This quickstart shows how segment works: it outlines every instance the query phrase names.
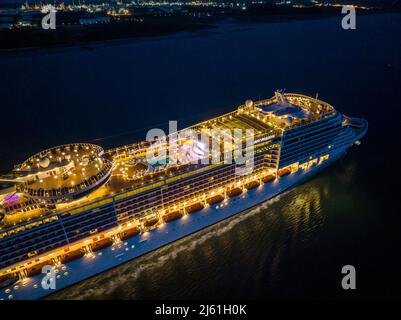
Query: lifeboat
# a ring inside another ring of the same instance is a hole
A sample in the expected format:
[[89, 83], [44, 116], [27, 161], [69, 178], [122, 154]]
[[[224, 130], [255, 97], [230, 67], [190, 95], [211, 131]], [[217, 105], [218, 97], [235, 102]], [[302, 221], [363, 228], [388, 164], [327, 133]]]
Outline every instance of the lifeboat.
[[268, 175], [264, 177], [263, 176], [262, 180], [264, 183], [268, 183], [275, 180], [275, 176], [273, 175]]
[[196, 203], [194, 204], [189, 206], [185, 208], [185, 209], [188, 214], [193, 213], [197, 211], [202, 210], [204, 207], [205, 206], [201, 203]]
[[163, 218], [165, 222], [168, 222], [176, 220], [182, 217], [183, 215], [184, 214], [178, 211], [173, 211], [175, 212], [171, 212], [164, 215]]
[[124, 240], [135, 236], [139, 234], [140, 232], [139, 228], [137, 227], [135, 227], [124, 231], [119, 234], [121, 240]]
[[19, 280], [18, 276], [14, 273], [10, 273], [5, 275], [0, 276], [0, 288], [4, 288], [13, 284]]
[[85, 253], [83, 248], [80, 248], [80, 249], [69, 251], [69, 249], [66, 249], [64, 254], [62, 255], [61, 255], [60, 259], [62, 263], [66, 263], [73, 260], [83, 257]]
[[242, 189], [240, 188], [235, 188], [233, 189], [232, 189], [228, 191], [227, 190], [227, 195], [230, 197], [234, 197], [240, 195], [242, 193]]
[[244, 185], [246, 189], [251, 190], [249, 189], [253, 189], [259, 186], [260, 185], [259, 181], [252, 181], [248, 183], [247, 183]]
[[113, 242], [111, 238], [105, 238], [95, 242], [91, 245], [92, 251], [97, 251], [110, 246], [114, 243]]
[[26, 268], [26, 273], [28, 277], [31, 277], [39, 274], [42, 272], [42, 268], [46, 265], [53, 265], [52, 261], [50, 260], [46, 260], [30, 267]]
[[158, 219], [157, 217], [153, 217], [155, 218], [150, 218], [144, 221], [144, 226], [147, 227], [151, 227], [157, 224], [159, 220]]
[[287, 168], [282, 169], [278, 170], [278, 174], [279, 176], [283, 176], [287, 175], [291, 173], [291, 170]]
[[221, 195], [217, 195], [212, 197], [206, 200], [209, 205], [212, 205], [220, 202], [224, 200], [224, 197]]

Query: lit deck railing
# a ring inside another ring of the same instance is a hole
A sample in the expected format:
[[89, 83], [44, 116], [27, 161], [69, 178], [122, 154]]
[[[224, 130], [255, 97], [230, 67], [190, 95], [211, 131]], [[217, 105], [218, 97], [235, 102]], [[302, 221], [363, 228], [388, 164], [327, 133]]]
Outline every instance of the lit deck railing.
[[84, 192], [84, 191], [89, 190], [95, 186], [111, 173], [112, 163], [104, 161], [104, 166], [98, 173], [91, 177], [85, 179], [79, 183], [73, 186], [66, 186], [58, 188], [47, 189], [39, 188], [30, 188], [27, 183], [21, 184], [16, 187], [18, 192], [28, 194], [33, 197], [56, 199], [58, 198], [67, 197]]

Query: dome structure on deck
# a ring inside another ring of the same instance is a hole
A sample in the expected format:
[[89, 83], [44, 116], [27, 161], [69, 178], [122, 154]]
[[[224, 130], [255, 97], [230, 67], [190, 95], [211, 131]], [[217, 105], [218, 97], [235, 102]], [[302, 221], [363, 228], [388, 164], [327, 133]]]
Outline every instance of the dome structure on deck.
[[15, 170], [19, 175], [17, 179], [20, 183], [16, 187], [18, 192], [28, 195], [33, 198], [62, 202], [70, 201], [88, 194], [106, 182], [110, 178], [113, 163], [104, 156], [104, 150], [99, 146], [93, 144], [81, 143], [63, 145], [48, 149], [32, 156], [21, 164], [15, 167]]

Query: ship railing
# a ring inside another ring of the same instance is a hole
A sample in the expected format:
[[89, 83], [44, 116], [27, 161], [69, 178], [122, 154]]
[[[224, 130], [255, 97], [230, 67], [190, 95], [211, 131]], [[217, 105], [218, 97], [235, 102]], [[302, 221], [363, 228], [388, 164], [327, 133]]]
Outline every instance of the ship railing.
[[293, 124], [285, 127], [285, 130], [288, 130], [296, 128], [312, 123], [323, 119], [324, 118], [329, 117], [337, 113], [335, 112], [337, 111], [333, 110], [321, 114], [317, 116], [315, 116], [305, 119], [300, 120]]
[[46, 149], [38, 153], [33, 155], [27, 159], [22, 163], [14, 166], [15, 169], [21, 169], [27, 166], [28, 165], [32, 165], [35, 161], [35, 159], [42, 158], [48, 155], [49, 153], [54, 151], [58, 149], [62, 149], [70, 147], [88, 147], [95, 151], [99, 154], [103, 151], [103, 148], [97, 145], [88, 143], [75, 143], [73, 144], [66, 144]]
[[125, 156], [126, 156], [127, 152], [135, 152], [143, 150], [148, 144], [148, 142], [146, 141], [140, 141], [142, 142], [127, 145], [110, 149], [105, 151], [105, 153], [110, 155], [114, 157]]
[[78, 184], [72, 187], [64, 187], [58, 188], [46, 189], [38, 188], [40, 189], [33, 188], [29, 188], [28, 184], [24, 184], [17, 186], [18, 192], [26, 193], [35, 197], [48, 197], [52, 198], [57, 197], [64, 195], [70, 195], [76, 193], [80, 191], [85, 190], [99, 182], [102, 178], [108, 174], [112, 167], [112, 162], [107, 162], [103, 168], [96, 175], [91, 177], [84, 180]]

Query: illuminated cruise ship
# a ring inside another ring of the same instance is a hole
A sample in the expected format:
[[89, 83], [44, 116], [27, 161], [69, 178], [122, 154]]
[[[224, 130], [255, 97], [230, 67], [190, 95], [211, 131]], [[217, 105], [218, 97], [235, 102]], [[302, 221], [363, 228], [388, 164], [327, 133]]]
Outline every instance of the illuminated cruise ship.
[[[344, 155], [349, 147], [360, 142], [368, 127], [366, 120], [342, 115], [326, 102], [308, 96], [277, 91], [272, 98], [255, 102], [249, 100], [232, 112], [190, 127], [191, 131], [206, 137], [207, 141], [196, 138], [177, 138], [182, 130], [158, 140], [150, 140], [105, 151], [95, 144], [78, 143], [59, 146], [36, 153], [0, 179], [0, 298], [5, 300], [14, 299], [38, 299], [99, 273], [135, 258], [259, 204], [306, 180]], [[251, 146], [247, 135], [240, 135], [241, 149], [230, 142], [218, 158], [206, 145], [224, 141], [224, 135], [237, 129], [253, 131]], [[150, 162], [148, 156], [150, 148], [160, 156], [173, 142], [176, 148], [169, 150], [167, 157]], [[45, 266], [54, 268], [54, 277], [46, 280], [55, 283], [55, 289], [43, 284]], [[240, 153], [242, 161], [225, 161], [229, 152], [233, 154]], [[224, 133], [217, 138], [212, 133], [217, 129]]]

